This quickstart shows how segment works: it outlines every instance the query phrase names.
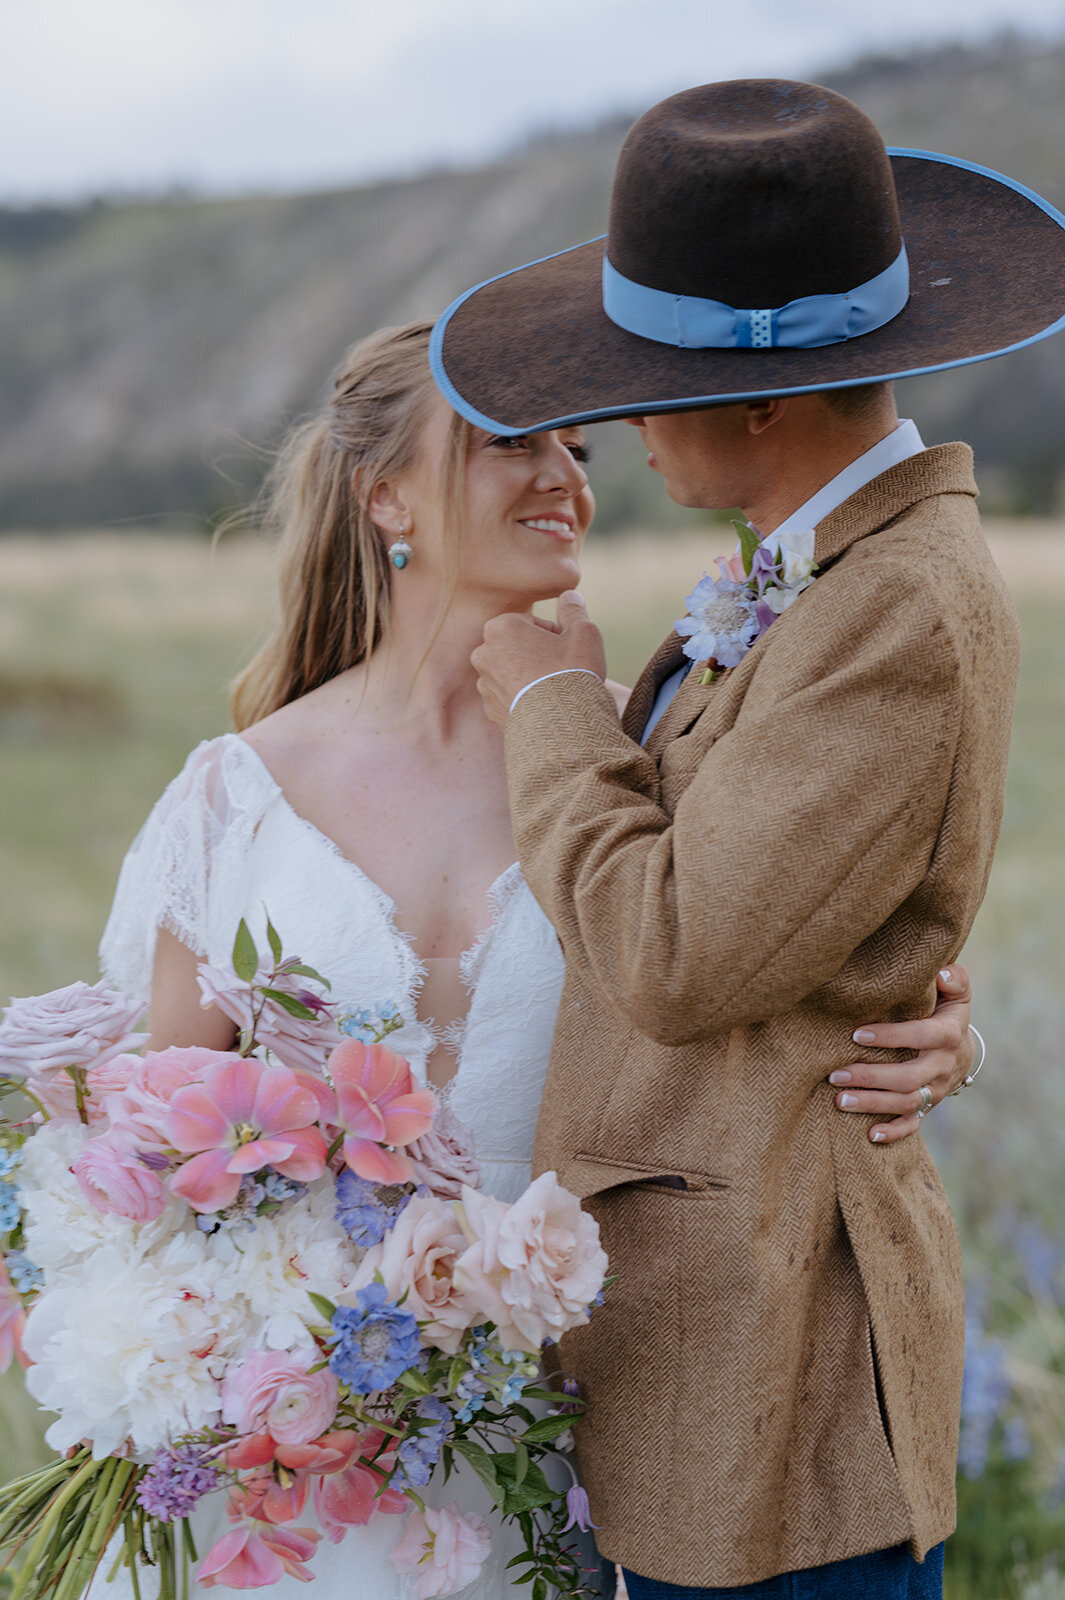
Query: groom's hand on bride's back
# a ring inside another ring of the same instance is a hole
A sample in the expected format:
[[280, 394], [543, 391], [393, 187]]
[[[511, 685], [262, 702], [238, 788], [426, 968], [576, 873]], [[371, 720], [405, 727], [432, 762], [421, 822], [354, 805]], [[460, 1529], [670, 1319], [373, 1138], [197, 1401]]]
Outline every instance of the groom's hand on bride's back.
[[538, 680], [557, 672], [584, 671], [606, 680], [606, 660], [601, 632], [590, 619], [581, 596], [573, 590], [562, 595], [557, 602], [557, 622], [551, 623], [526, 614], [506, 613], [491, 620], [485, 627], [483, 643], [474, 651], [471, 660], [478, 674], [478, 687], [488, 716], [498, 727], [504, 727], [516, 694]]

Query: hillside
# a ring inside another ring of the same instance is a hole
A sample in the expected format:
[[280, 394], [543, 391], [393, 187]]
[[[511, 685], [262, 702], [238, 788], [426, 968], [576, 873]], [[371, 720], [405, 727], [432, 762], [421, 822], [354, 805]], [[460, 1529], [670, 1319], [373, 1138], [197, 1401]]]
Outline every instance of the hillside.
[[[89, 523], [208, 517], [243, 500], [286, 421], [315, 403], [345, 345], [378, 325], [433, 313], [470, 282], [604, 231], [612, 163], [625, 128], [613, 125], [534, 142], [491, 166], [323, 194], [212, 200], [185, 197], [0, 212], [0, 528], [45, 529]], [[1065, 42], [1050, 48], [1009, 37], [984, 45], [862, 61], [823, 78], [870, 112], [890, 143], [947, 151], [1002, 169], [1065, 204]], [[1013, 357], [913, 384], [902, 400], [933, 440], [964, 436], [976, 446], [988, 502], [1002, 510], [1048, 511], [1065, 502], [1065, 346], [1052, 340]], [[643, 522], [661, 510], [660, 488], [643, 470], [628, 431], [612, 424], [598, 430], [596, 471], [601, 527]]]

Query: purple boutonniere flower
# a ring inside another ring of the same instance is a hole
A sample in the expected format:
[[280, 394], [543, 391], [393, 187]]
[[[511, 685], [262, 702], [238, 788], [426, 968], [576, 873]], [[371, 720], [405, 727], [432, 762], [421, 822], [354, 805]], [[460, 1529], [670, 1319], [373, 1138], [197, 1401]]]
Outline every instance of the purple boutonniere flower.
[[748, 524], [736, 522], [741, 547], [731, 558], [717, 558], [721, 575], [714, 580], [705, 574], [686, 600], [688, 614], [675, 623], [677, 633], [686, 640], [683, 653], [692, 661], [707, 660], [720, 670], [737, 666], [751, 647], [814, 580], [814, 530], [808, 530], [790, 535], [785, 542], [770, 534], [763, 540]]

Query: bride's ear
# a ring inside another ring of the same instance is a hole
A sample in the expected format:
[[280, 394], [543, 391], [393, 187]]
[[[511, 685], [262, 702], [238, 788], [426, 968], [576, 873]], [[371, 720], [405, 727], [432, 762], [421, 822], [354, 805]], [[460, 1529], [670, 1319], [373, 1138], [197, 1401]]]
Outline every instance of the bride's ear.
[[366, 509], [371, 519], [381, 532], [393, 538], [401, 536], [409, 529], [411, 521], [410, 511], [403, 497], [388, 479], [379, 479], [373, 486], [366, 501]]

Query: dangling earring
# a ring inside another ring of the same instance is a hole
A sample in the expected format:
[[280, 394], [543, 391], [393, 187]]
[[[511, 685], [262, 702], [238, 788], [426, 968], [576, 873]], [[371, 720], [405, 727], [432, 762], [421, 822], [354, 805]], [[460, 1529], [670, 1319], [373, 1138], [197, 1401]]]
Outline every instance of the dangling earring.
[[401, 526], [399, 537], [388, 547], [388, 556], [395, 568], [400, 571], [407, 566], [413, 554], [412, 548], [406, 539], [405, 534], [407, 525], [405, 521]]

